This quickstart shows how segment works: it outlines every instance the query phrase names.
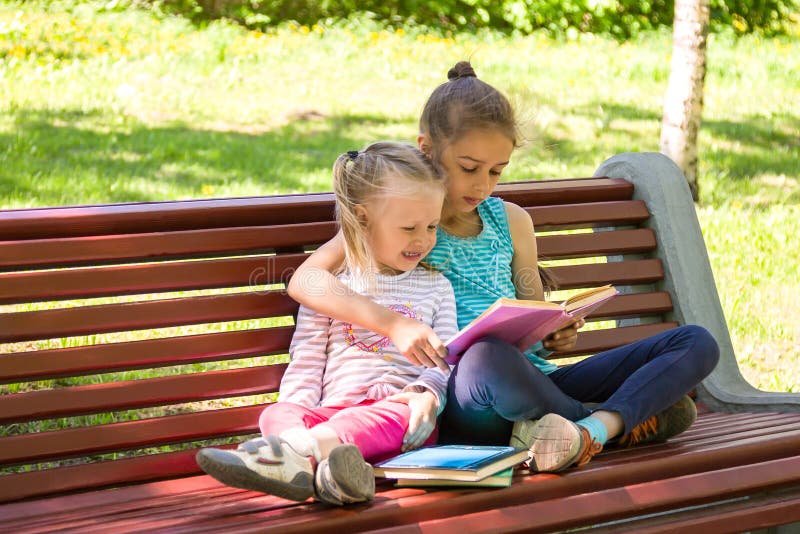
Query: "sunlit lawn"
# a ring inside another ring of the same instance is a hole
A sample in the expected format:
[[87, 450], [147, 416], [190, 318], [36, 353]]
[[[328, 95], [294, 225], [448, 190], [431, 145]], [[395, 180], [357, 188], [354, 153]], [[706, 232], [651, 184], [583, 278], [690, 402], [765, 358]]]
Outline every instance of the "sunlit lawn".
[[[657, 150], [661, 101], [669, 73], [670, 36], [662, 31], [625, 44], [589, 36], [577, 42], [557, 42], [540, 35], [508, 38], [490, 34], [444, 37], [385, 31], [365, 25], [307, 28], [288, 25], [265, 35], [218, 22], [200, 30], [177, 18], [156, 19], [144, 12], [98, 13], [84, 5], [69, 12], [39, 8], [30, 3], [0, 3], [0, 208], [252, 195], [329, 190], [329, 169], [337, 154], [380, 138], [414, 140], [417, 116], [429, 91], [444, 80], [446, 71], [456, 60], [471, 58], [480, 76], [508, 93], [520, 112], [529, 140], [517, 153], [505, 179], [588, 176], [606, 158], [619, 152]], [[698, 208], [722, 302], [746, 378], [768, 390], [800, 391], [800, 329], [795, 321], [800, 295], [800, 221], [800, 37], [765, 40], [754, 35], [738, 40], [717, 34], [710, 39], [703, 128], [700, 134], [702, 203]]]

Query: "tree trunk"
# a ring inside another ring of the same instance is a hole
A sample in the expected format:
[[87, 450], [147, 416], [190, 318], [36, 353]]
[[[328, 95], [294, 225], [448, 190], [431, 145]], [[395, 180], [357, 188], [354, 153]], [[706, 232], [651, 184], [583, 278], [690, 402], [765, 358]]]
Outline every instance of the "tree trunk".
[[204, 11], [209, 17], [214, 18], [218, 18], [222, 13], [224, 7], [228, 4], [232, 3], [232, 0], [201, 0], [201, 6]]
[[699, 193], [697, 178], [697, 137], [700, 125], [703, 105], [703, 89], [706, 66], [706, 49], [709, 21], [709, 0], [675, 0], [675, 6], [671, 68], [667, 91], [665, 96], [660, 143], [660, 151], [674, 160], [685, 174], [694, 199], [698, 201]]

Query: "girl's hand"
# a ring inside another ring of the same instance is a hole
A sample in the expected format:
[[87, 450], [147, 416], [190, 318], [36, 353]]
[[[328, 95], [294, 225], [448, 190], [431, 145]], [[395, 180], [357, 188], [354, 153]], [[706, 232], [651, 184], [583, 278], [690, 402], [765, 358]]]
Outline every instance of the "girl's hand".
[[407, 358], [411, 363], [428, 367], [437, 367], [448, 374], [451, 370], [444, 359], [447, 355], [447, 349], [432, 328], [418, 321], [395, 313], [396, 317], [389, 328], [389, 337], [403, 356]]
[[438, 408], [438, 398], [429, 389], [422, 392], [402, 392], [385, 398], [389, 401], [408, 404], [410, 411], [409, 425], [403, 439], [402, 452], [418, 448], [426, 441], [435, 427]]
[[552, 351], [564, 351], [572, 349], [576, 345], [577, 341], [578, 330], [585, 325], [584, 319], [577, 319], [545, 338], [543, 343], [545, 348]]

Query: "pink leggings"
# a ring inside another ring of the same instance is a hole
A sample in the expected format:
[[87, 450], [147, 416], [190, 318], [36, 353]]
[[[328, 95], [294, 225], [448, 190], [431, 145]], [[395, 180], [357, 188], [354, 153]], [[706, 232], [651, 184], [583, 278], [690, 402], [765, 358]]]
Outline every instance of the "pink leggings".
[[[277, 402], [266, 407], [260, 417], [259, 426], [263, 435], [278, 434], [290, 428], [299, 426], [310, 428], [323, 423], [332, 428], [342, 443], [352, 443], [360, 449], [366, 461], [375, 462], [401, 453], [402, 440], [409, 423], [410, 411], [406, 404], [382, 400], [378, 401], [367, 400], [357, 405], [345, 406], [328, 406], [311, 408], [288, 402]], [[435, 430], [428, 439], [425, 445], [435, 443], [437, 432]]]

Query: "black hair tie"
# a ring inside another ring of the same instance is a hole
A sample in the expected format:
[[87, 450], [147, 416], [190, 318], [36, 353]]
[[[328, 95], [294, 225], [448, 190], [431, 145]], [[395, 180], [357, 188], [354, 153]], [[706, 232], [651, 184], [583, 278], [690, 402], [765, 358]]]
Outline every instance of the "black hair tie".
[[359, 151], [353, 150], [351, 150], [346, 153], [350, 159], [350, 160], [354, 161], [358, 156], [359, 155]]

